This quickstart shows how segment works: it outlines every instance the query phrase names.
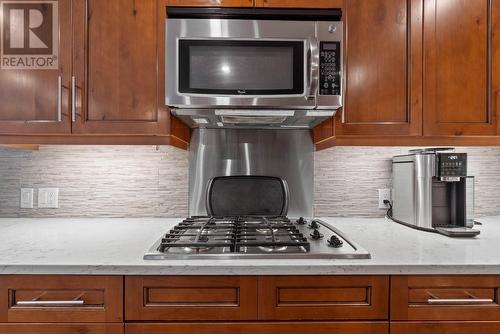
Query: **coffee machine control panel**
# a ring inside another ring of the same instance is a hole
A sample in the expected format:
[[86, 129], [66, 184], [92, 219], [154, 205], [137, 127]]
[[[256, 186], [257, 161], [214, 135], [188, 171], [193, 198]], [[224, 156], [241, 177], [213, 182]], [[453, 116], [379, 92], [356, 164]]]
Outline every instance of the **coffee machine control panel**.
[[438, 157], [437, 162], [437, 176], [443, 178], [450, 178], [463, 177], [467, 176], [467, 153], [438, 153], [437, 156]]

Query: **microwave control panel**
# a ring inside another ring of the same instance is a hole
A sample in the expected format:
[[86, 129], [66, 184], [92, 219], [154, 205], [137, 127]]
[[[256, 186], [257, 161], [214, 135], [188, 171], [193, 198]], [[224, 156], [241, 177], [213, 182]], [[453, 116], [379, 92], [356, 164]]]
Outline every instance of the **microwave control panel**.
[[320, 69], [319, 92], [320, 95], [341, 95], [340, 60], [340, 53], [341, 51], [340, 42], [320, 42]]

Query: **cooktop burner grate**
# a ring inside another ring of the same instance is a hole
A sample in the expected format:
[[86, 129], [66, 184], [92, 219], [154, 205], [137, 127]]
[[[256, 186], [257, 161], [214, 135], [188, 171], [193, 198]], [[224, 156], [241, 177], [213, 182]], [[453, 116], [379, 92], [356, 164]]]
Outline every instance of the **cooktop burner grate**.
[[243, 252], [247, 251], [249, 247], [264, 247], [266, 252], [283, 251], [289, 247], [301, 248], [296, 251], [307, 252], [311, 249], [306, 237], [285, 217], [274, 217], [252, 218], [245, 217], [221, 218], [196, 217], [184, 220], [163, 237], [158, 249], [161, 252], [166, 252], [171, 248], [184, 248], [190, 252], [198, 250], [206, 251], [209, 248], [228, 248], [230, 252]]

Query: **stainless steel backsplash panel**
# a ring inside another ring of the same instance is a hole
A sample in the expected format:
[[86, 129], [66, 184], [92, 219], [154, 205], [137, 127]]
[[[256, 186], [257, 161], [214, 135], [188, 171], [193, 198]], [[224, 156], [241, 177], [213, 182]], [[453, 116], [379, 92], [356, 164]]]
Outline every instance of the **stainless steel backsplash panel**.
[[239, 129], [194, 129], [192, 136], [189, 157], [189, 215], [206, 215], [206, 190], [208, 182], [211, 178], [218, 176], [247, 175], [263, 175], [281, 177], [287, 181], [290, 193], [288, 216], [293, 217], [313, 217], [313, 196], [314, 148], [311, 135], [309, 130], [261, 130]]

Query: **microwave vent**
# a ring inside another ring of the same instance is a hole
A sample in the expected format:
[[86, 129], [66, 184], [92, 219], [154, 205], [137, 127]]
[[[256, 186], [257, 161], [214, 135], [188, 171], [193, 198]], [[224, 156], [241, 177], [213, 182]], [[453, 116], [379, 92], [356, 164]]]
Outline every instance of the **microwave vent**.
[[281, 124], [285, 122], [287, 118], [286, 116], [221, 116], [221, 119], [224, 124], [239, 124], [252, 125], [275, 124]]

